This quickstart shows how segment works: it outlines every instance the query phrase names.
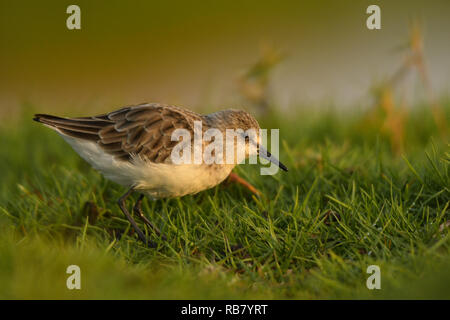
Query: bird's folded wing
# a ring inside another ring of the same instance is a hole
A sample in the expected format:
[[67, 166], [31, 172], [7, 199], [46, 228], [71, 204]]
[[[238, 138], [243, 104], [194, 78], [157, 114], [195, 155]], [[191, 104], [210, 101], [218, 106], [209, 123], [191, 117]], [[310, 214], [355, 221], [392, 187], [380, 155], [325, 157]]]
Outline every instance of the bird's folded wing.
[[93, 117], [73, 118], [63, 118], [47, 115], [36, 115], [35, 120], [54, 128], [66, 135], [81, 139], [88, 140], [98, 143], [104, 151], [114, 156], [118, 159], [126, 161], [136, 156], [155, 163], [170, 162], [170, 156], [172, 149], [179, 141], [171, 141], [171, 136], [174, 130], [181, 128], [193, 132], [194, 121], [201, 121], [201, 115], [177, 107], [158, 104], [143, 104], [123, 108], [109, 113]]

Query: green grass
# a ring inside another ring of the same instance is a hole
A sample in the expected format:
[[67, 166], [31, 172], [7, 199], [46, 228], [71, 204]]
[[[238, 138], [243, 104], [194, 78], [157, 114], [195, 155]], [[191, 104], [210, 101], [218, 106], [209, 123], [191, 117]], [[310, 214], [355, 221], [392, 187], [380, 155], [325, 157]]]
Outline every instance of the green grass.
[[[277, 114], [260, 121], [264, 128], [280, 128], [281, 148], [280, 158], [291, 170], [272, 176], [259, 176], [259, 166], [242, 165], [236, 171], [262, 191], [264, 197], [256, 198], [237, 185], [220, 186], [193, 196], [154, 202], [144, 200], [145, 214], [167, 235], [168, 241], [162, 241], [146, 230], [159, 247], [154, 250], [140, 244], [115, 202], [125, 189], [105, 179], [88, 165], [54, 132], [31, 121], [31, 112], [0, 127], [1, 144], [0, 155], [1, 184], [0, 189], [0, 298], [147, 298], [220, 299], [261, 298], [273, 299], [348, 298], [450, 298], [450, 229], [443, 226], [450, 219], [449, 208], [450, 190], [448, 137], [439, 136], [426, 106], [412, 110], [406, 128], [406, 148], [403, 156], [393, 156], [388, 138], [377, 129], [364, 124], [361, 112], [299, 111], [293, 116]], [[81, 266], [82, 290], [66, 289], [66, 267], [73, 264]], [[381, 267], [381, 290], [368, 290], [366, 267], [373, 264]], [[447, 116], [450, 109], [446, 103]]]

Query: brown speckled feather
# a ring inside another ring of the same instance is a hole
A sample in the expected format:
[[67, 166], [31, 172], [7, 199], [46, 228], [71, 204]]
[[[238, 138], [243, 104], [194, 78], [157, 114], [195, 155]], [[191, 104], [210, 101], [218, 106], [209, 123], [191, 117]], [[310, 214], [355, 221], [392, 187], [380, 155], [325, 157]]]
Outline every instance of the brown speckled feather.
[[35, 120], [52, 127], [56, 128], [66, 135], [81, 139], [89, 140], [98, 143], [104, 151], [123, 161], [129, 160], [134, 156], [138, 156], [146, 160], [156, 163], [170, 162], [170, 156], [172, 149], [179, 141], [171, 141], [172, 132], [178, 128], [183, 128], [193, 132], [194, 121], [202, 121], [202, 116], [191, 111], [172, 106], [153, 103], [126, 107], [109, 113], [92, 117], [70, 118], [62, 118], [43, 114], [36, 115]]

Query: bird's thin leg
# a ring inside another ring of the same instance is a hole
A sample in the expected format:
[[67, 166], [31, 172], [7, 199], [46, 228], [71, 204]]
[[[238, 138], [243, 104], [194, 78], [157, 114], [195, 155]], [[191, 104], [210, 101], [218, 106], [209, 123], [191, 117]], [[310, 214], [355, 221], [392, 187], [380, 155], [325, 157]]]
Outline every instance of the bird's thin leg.
[[135, 221], [130, 214], [127, 209], [125, 203], [126, 200], [134, 190], [132, 186], [125, 194], [119, 198], [118, 203], [118, 204], [120, 208], [127, 218], [128, 220], [131, 224], [138, 235], [139, 239], [145, 244], [149, 246], [154, 247], [155, 245], [147, 240], [147, 239], [144, 234], [141, 230], [137, 225]]
[[142, 209], [141, 207], [144, 196], [145, 195], [141, 194], [138, 199], [133, 209], [134, 213], [138, 215], [144, 222], [145, 223], [154, 230], [156, 234], [162, 238], [162, 239], [167, 240], [167, 238], [162, 234], [161, 233], [159, 229], [149, 221], [147, 217], [143, 214]]
[[249, 191], [258, 196], [261, 195], [261, 192], [248, 182], [237, 174], [233, 172], [231, 172], [227, 179], [228, 182], [232, 182], [237, 183], [242, 185], [249, 190]]

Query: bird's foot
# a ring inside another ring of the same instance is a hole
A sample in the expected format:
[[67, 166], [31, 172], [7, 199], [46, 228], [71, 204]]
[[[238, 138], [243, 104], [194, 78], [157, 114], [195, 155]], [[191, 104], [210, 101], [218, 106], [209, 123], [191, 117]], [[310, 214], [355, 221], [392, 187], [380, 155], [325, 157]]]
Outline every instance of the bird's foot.
[[159, 229], [154, 224], [150, 222], [146, 216], [144, 215], [141, 207], [142, 205], [142, 201], [144, 197], [145, 196], [141, 194], [135, 204], [135, 205], [133, 209], [134, 213], [138, 215], [144, 223], [148, 226], [159, 236], [164, 240], [167, 241], [167, 240], [166, 236], [161, 233]]
[[261, 192], [248, 182], [237, 174], [233, 172], [231, 172], [226, 181], [229, 183], [237, 183], [243, 186], [251, 192], [257, 196], [261, 196]]

